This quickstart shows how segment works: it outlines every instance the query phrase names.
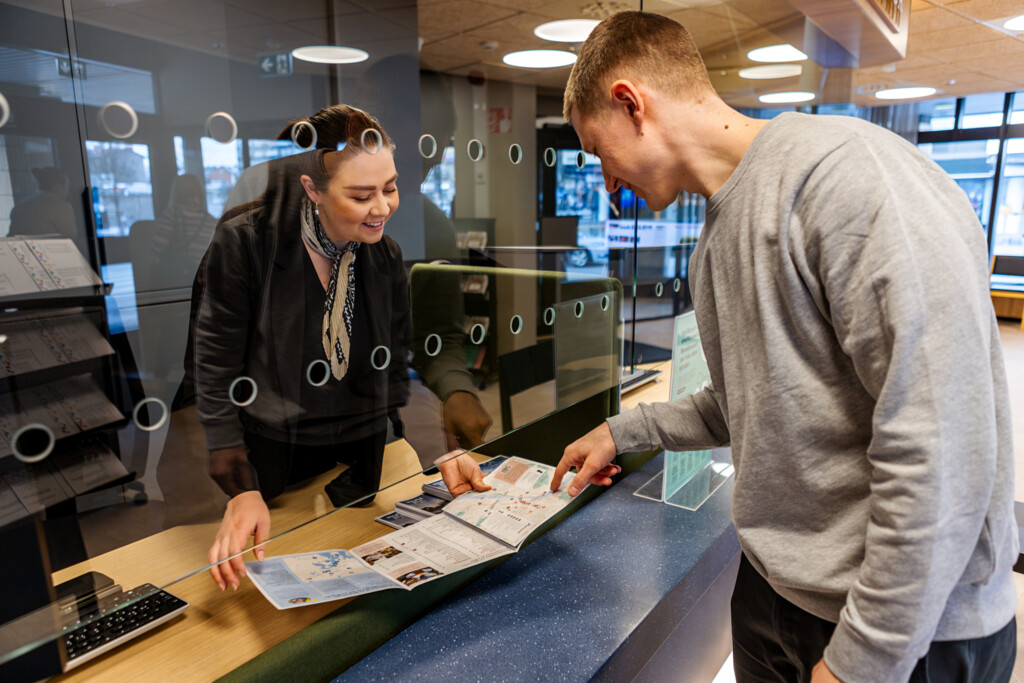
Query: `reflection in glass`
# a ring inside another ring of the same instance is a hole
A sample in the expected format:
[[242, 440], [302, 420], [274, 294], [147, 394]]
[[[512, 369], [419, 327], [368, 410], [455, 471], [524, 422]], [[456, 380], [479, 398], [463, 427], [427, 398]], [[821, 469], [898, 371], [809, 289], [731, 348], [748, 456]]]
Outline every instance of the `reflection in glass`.
[[519, 334], [522, 330], [523, 325], [523, 321], [520, 315], [517, 314], [512, 317], [510, 321], [510, 331], [515, 335]]
[[582, 169], [586, 166], [587, 162], [587, 155], [583, 151], [579, 151], [576, 156], [576, 164], [577, 168]]
[[[137, 403], [133, 411], [133, 421], [136, 427], [144, 431], [155, 431], [161, 428], [167, 422], [169, 415], [168, 407], [161, 399], [154, 397], [147, 397]], [[141, 410], [149, 404], [155, 404], [160, 410], [160, 416], [156, 421], [150, 420], [148, 425], [144, 425], [140, 419]]]
[[514, 165], [518, 165], [522, 160], [522, 148], [517, 144], [512, 144], [509, 149], [509, 159]]
[[467, 144], [467, 155], [472, 161], [477, 162], [481, 160], [484, 154], [484, 144], [477, 139], [471, 139]]
[[222, 144], [227, 144], [232, 142], [236, 139], [238, 132], [238, 127], [236, 122], [232, 116], [226, 112], [221, 111], [212, 114], [206, 119], [205, 129], [208, 137], [213, 139]]
[[11, 446], [14, 456], [19, 460], [26, 463], [36, 463], [45, 459], [53, 450], [56, 441], [53, 432], [45, 425], [38, 423], [31, 423], [23, 426], [17, 430], [11, 438]]
[[584, 303], [581, 301], [577, 301], [574, 306], [574, 313], [577, 318], [579, 318], [583, 315], [584, 311]]
[[663, 283], [659, 282], [655, 286], [655, 293], [656, 297], [661, 297], [664, 291], [664, 287]]
[[104, 142], [88, 140], [85, 144], [92, 187], [95, 194], [94, 203], [98, 218], [97, 233], [98, 237], [128, 236], [133, 223], [142, 220], [152, 220], [154, 216], [149, 147], [145, 145], [120, 142]]
[[134, 135], [138, 128], [138, 117], [134, 109], [124, 101], [113, 101], [104, 105], [99, 111], [98, 116], [99, 121], [104, 130], [111, 136], [118, 139], [125, 139]]
[[543, 318], [546, 325], [550, 326], [554, 324], [556, 317], [556, 313], [553, 307], [549, 307], [545, 309]]
[[610, 303], [610, 299], [608, 295], [602, 295], [600, 306], [602, 311], [607, 311], [609, 307]]
[[475, 323], [470, 330], [470, 341], [474, 344], [480, 344], [483, 342], [486, 335], [486, 329], [481, 323]]
[[554, 167], [557, 161], [557, 154], [555, 148], [549, 147], [544, 150], [544, 162], [546, 166], [550, 167]]
[[679, 292], [681, 287], [681, 280], [677, 277], [673, 282], [673, 287], [672, 287], [674, 292]]

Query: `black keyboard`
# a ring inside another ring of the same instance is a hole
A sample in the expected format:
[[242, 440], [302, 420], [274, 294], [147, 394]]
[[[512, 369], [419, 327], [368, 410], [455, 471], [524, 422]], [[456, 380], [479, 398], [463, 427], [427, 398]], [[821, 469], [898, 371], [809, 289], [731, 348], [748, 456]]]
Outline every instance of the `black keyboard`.
[[69, 658], [63, 670], [67, 671], [108, 651], [170, 620], [188, 608], [187, 602], [151, 584], [145, 584], [123, 593], [95, 619], [83, 625], [69, 625], [63, 639]]

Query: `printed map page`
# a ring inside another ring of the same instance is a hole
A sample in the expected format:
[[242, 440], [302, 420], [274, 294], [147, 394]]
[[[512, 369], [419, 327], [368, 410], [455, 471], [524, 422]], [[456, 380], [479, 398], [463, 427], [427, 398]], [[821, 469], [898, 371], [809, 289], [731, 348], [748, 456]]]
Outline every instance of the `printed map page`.
[[464, 493], [446, 506], [445, 512], [505, 543], [518, 548], [531, 533], [571, 502], [572, 498], [567, 493], [568, 484], [574, 476], [571, 472], [565, 476], [560, 492], [551, 492], [549, 488], [554, 468], [549, 466], [513, 457], [484, 479], [485, 483], [493, 487], [490, 491]]

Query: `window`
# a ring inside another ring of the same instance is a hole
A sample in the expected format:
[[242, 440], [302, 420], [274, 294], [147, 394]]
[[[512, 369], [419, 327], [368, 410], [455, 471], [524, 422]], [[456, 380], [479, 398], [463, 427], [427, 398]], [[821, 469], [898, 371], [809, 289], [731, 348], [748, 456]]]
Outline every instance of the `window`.
[[960, 128], [964, 129], [1000, 126], [1003, 120], [1004, 98], [1004, 93], [988, 93], [986, 94], [968, 96], [963, 99]]
[[1020, 91], [1015, 93], [1012, 99], [1011, 108], [1009, 114], [1009, 124], [1024, 124], [1024, 91]]
[[291, 141], [285, 140], [249, 139], [247, 142], [249, 157], [249, 165], [254, 166], [270, 160], [289, 156], [303, 151]]
[[86, 141], [90, 181], [93, 187], [94, 204], [98, 215], [97, 237], [128, 236], [132, 224], [140, 220], [152, 220], [154, 216], [149, 150], [147, 145], [116, 142], [91, 141]]
[[212, 216], [217, 217], [221, 215], [224, 205], [232, 189], [236, 184], [243, 171], [242, 156], [242, 141], [237, 139], [230, 143], [224, 144], [206, 136], [200, 139], [203, 168], [203, 179], [206, 190], [207, 210]]
[[447, 216], [451, 219], [452, 205], [455, 194], [455, 149], [452, 145], [444, 148], [440, 163], [431, 167], [421, 185], [421, 193]]
[[948, 98], [921, 102], [918, 106], [918, 132], [953, 130], [955, 126], [956, 98]]
[[1005, 144], [1003, 168], [1001, 172], [1000, 186], [997, 194], [998, 202], [995, 219], [995, 227], [992, 238], [992, 252], [996, 255], [1024, 256], [1024, 138], [1008, 139]]

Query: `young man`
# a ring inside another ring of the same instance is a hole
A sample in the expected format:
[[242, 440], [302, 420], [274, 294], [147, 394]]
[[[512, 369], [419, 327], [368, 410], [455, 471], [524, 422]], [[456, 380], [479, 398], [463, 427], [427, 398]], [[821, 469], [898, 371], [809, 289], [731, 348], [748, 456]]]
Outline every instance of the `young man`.
[[768, 122], [750, 119], [729, 108], [713, 90], [695, 44], [682, 26], [660, 15], [626, 11], [601, 22], [582, 47], [566, 88], [565, 109], [585, 150], [599, 156], [609, 193], [621, 186], [634, 190], [654, 211], [666, 208], [682, 189], [707, 197], [707, 221], [688, 268], [701, 339], [713, 381], [710, 388], [682, 402], [646, 405], [617, 416], [566, 448], [552, 485], [555, 490], [570, 466], [581, 471], [575, 482], [609, 485], [615, 453], [661, 447], [682, 451], [731, 444], [736, 471], [732, 516], [744, 554], [733, 597], [734, 659], [739, 681], [1008, 681], [1015, 654], [1015, 589], [1010, 570], [1018, 553], [1013, 508], [1013, 458], [1005, 373], [989, 294], [986, 239], [966, 197], [954, 182], [912, 145], [881, 128], [853, 118], [783, 114]]

